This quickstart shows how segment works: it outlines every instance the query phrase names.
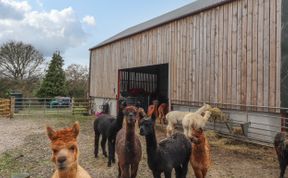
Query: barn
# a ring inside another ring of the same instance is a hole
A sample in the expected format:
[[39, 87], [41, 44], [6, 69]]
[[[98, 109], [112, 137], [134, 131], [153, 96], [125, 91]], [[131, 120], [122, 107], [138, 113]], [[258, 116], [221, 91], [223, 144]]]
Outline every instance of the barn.
[[[288, 104], [287, 89], [288, 79], [287, 75], [288, 47], [286, 42], [288, 38], [287, 28], [288, 12], [284, 10], [288, 4], [288, 0], [200, 0], [150, 20], [127, 29], [106, 40], [90, 49], [89, 96], [95, 101], [96, 105], [102, 103], [104, 99], [110, 99], [112, 108], [111, 113], [116, 115], [117, 101], [123, 97], [134, 103], [140, 99], [145, 108], [154, 98], [169, 103], [170, 109], [175, 110], [192, 111], [204, 103], [209, 103], [222, 109], [228, 113], [234, 124], [247, 125], [245, 136], [248, 139], [267, 143], [271, 143], [275, 133], [286, 128], [286, 108]], [[214, 123], [209, 126], [223, 133], [228, 133], [227, 128], [220, 123]]]

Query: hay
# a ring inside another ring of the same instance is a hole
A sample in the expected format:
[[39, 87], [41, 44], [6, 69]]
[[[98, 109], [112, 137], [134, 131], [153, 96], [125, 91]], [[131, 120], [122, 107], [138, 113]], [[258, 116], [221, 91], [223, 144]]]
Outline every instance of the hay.
[[229, 118], [228, 115], [221, 111], [219, 108], [215, 107], [208, 110], [211, 112], [211, 117], [210, 115], [209, 121], [224, 122], [228, 122]]

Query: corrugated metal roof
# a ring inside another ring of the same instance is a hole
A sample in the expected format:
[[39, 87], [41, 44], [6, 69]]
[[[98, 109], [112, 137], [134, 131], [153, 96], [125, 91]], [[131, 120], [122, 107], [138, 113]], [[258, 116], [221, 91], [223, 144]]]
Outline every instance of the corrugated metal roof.
[[113, 42], [130, 36], [138, 33], [152, 28], [169, 22], [189, 15], [200, 12], [207, 9], [217, 6], [230, 1], [236, 1], [234, 0], [198, 0], [195, 2], [191, 3], [187, 5], [165, 14], [145, 22], [129, 28], [104, 41], [95, 46], [89, 49], [91, 50], [95, 49]]

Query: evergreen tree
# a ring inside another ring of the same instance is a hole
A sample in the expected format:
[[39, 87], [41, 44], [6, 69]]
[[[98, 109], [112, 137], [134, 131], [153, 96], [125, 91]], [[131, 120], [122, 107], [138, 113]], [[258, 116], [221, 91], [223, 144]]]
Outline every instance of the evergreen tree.
[[67, 94], [66, 81], [65, 77], [65, 73], [63, 69], [62, 68], [64, 64], [64, 60], [62, 58], [60, 54], [60, 52], [56, 51], [53, 55], [52, 59], [50, 63], [46, 74], [41, 85], [39, 91], [38, 89], [37, 96], [40, 97], [49, 97], [62, 96], [66, 96]]

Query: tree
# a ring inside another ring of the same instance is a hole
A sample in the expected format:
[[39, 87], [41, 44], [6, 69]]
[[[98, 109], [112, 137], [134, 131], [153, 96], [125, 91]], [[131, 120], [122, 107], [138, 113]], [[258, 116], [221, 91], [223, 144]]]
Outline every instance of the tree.
[[29, 44], [25, 44], [22, 42], [9, 41], [11, 42], [4, 43], [0, 48], [0, 74], [1, 78], [7, 78], [15, 80], [21, 80], [34, 78], [38, 78], [39, 74], [41, 70], [41, 65], [44, 63], [44, 59], [42, 54], [31, 45]]
[[70, 64], [65, 71], [66, 75], [67, 83], [68, 95], [72, 97], [83, 98], [85, 97], [88, 90], [88, 68], [85, 66], [84, 66], [77, 64]]
[[37, 96], [40, 97], [49, 97], [62, 96], [66, 96], [67, 94], [66, 81], [65, 77], [65, 73], [63, 69], [62, 68], [64, 64], [64, 61], [61, 56], [59, 52], [55, 52], [49, 65], [48, 69], [40, 87], [40, 88], [37, 93]]

